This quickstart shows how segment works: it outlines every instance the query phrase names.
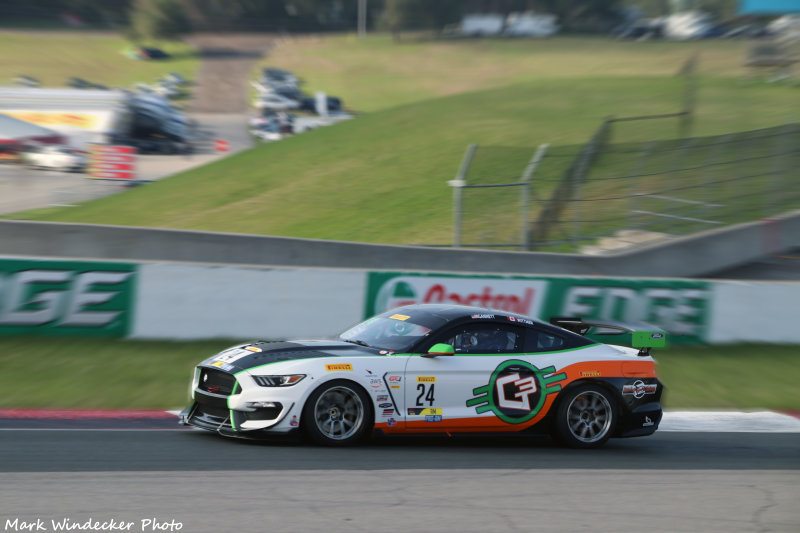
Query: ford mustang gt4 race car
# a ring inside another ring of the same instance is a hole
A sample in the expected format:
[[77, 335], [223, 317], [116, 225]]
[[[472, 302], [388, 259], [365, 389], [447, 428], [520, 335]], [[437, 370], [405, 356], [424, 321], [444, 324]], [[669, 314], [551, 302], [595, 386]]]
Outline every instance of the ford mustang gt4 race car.
[[[342, 333], [338, 341], [253, 342], [232, 347], [202, 362], [194, 371], [191, 405], [180, 414], [182, 423], [230, 436], [247, 437], [300, 430], [318, 444], [348, 446], [378, 431], [385, 434], [418, 433], [521, 432], [549, 433], [564, 445], [580, 448], [600, 447], [611, 437], [645, 436], [655, 432], [661, 419], [661, 387], [649, 349], [666, 345], [664, 333], [655, 329], [568, 317], [552, 319], [547, 323], [516, 314], [477, 307], [425, 304], [400, 307], [371, 318]], [[599, 343], [583, 335], [632, 332], [633, 348]]]

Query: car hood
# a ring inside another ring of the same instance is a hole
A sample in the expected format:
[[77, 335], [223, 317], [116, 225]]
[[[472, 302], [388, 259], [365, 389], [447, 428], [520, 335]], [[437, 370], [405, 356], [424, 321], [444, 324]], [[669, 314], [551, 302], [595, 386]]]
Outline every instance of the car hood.
[[237, 345], [222, 351], [202, 362], [200, 366], [208, 366], [231, 372], [236, 372], [272, 363], [303, 359], [320, 358], [372, 356], [387, 355], [387, 351], [376, 348], [359, 346], [351, 343], [335, 341], [310, 341], [268, 342], [259, 341], [251, 343]]

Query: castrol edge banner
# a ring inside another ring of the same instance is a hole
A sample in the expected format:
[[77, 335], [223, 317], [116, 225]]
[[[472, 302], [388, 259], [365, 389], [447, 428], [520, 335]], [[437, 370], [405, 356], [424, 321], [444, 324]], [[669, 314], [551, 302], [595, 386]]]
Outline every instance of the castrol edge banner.
[[88, 177], [95, 179], [118, 180], [135, 180], [136, 176], [136, 171], [135, 167], [137, 151], [136, 147], [117, 145], [89, 144], [89, 168]]
[[547, 321], [551, 316], [574, 316], [589, 319], [603, 319], [627, 322], [647, 322], [668, 331], [673, 341], [684, 343], [706, 343], [713, 313], [713, 288], [710, 283], [699, 280], [583, 277], [539, 277], [456, 275], [389, 272], [370, 272], [368, 276], [364, 317], [368, 317], [400, 306], [421, 303], [445, 303], [478, 306], [529, 316]]
[[543, 280], [509, 278], [486, 276], [417, 275], [384, 272], [371, 272], [368, 279], [367, 298], [365, 309], [365, 317], [405, 305], [423, 303], [445, 303], [478, 306], [531, 316], [537, 316], [543, 304], [547, 285]]

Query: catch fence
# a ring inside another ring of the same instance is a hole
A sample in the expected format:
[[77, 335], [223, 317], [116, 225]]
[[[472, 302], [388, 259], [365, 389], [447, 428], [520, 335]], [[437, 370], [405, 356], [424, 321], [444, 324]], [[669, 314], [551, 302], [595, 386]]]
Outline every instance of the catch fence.
[[[793, 123], [765, 129], [714, 136], [610, 143], [611, 138], [623, 138], [619, 123], [629, 119], [608, 119], [586, 145], [526, 147], [470, 146], [456, 179], [448, 183], [454, 187], [454, 231], [453, 246], [567, 252], [600, 252], [639, 242], [687, 234], [735, 223], [768, 218], [800, 207], [800, 183], [794, 170], [800, 166], [800, 124]], [[677, 132], [686, 126], [684, 113], [646, 117], [677, 121]]]

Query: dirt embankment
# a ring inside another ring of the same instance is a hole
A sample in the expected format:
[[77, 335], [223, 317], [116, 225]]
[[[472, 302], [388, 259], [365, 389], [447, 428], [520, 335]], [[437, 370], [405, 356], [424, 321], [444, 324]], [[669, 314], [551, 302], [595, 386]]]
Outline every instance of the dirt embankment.
[[192, 113], [246, 113], [249, 107], [248, 97], [250, 76], [258, 61], [267, 54], [275, 40], [274, 36], [259, 34], [195, 34], [186, 39], [188, 43], [198, 49], [201, 56], [201, 62], [195, 86], [192, 90], [193, 95], [186, 110]]

